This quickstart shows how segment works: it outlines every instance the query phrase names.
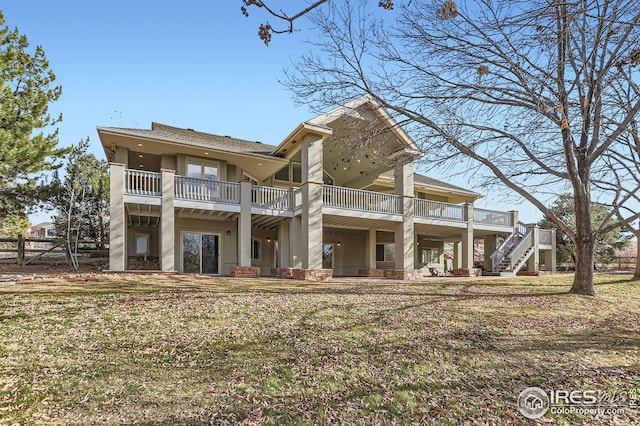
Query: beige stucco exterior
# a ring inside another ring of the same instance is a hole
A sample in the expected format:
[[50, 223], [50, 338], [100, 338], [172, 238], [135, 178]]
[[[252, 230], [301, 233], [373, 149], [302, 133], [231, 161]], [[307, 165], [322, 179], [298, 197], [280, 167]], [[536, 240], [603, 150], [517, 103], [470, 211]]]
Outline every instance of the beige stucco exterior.
[[[404, 272], [400, 276], [413, 276], [416, 270], [443, 273], [453, 268], [474, 268], [474, 241], [481, 237], [492, 250], [502, 241], [524, 229], [517, 221], [517, 212], [486, 211], [474, 208], [474, 201], [481, 196], [475, 192], [416, 174], [413, 166], [421, 155], [417, 146], [386, 112], [369, 99], [363, 99], [298, 125], [278, 147], [155, 124], [151, 130], [97, 128], [111, 166], [110, 270], [125, 270], [152, 260], [158, 269], [165, 271], [229, 274], [233, 267], [258, 267], [261, 275], [269, 275], [273, 267], [311, 270], [332, 269], [334, 276], [357, 276], [364, 271], [389, 270]], [[528, 237], [535, 246], [535, 254], [527, 253], [526, 268], [537, 270], [539, 266], [538, 252], [544, 249], [547, 260], [555, 257], [555, 248], [546, 231], [531, 228]], [[376, 149], [350, 151], [348, 143], [373, 128], [370, 138]], [[495, 261], [486, 252], [483, 260], [486, 269], [496, 269]]]

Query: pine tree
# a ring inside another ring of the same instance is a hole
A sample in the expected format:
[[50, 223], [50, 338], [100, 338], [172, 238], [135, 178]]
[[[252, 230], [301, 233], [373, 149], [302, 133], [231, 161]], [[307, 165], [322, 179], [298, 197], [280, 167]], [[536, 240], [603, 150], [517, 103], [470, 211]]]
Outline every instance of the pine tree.
[[58, 166], [58, 160], [65, 154], [66, 150], [58, 148], [58, 130], [48, 131], [61, 121], [61, 116], [53, 117], [48, 112], [49, 105], [60, 97], [62, 88], [53, 85], [56, 75], [51, 71], [43, 49], [39, 46], [31, 53], [26, 36], [20, 34], [17, 28], [11, 29], [5, 25], [4, 17], [0, 11], [0, 173], [3, 177], [0, 181], [0, 217], [5, 217], [11, 214], [22, 214], [43, 197], [42, 172], [54, 169]]

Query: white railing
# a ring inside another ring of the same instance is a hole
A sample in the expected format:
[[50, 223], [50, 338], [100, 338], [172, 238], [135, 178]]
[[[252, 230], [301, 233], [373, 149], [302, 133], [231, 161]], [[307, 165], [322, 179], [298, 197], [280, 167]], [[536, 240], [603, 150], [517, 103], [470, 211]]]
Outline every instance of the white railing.
[[518, 241], [518, 237], [516, 233], [512, 233], [490, 256], [492, 260], [492, 271], [496, 273], [496, 268], [505, 257], [508, 252], [514, 245]]
[[182, 176], [175, 176], [175, 197], [179, 199], [183, 199], [199, 201], [207, 201], [231, 204], [240, 204], [240, 183], [235, 183], [186, 177]]
[[512, 271], [516, 264], [525, 253], [531, 248], [533, 241], [533, 233], [530, 229], [522, 240], [520, 240], [510, 252], [508, 255], [510, 259]]
[[484, 209], [474, 208], [474, 222], [481, 224], [498, 225], [509, 226], [513, 226], [513, 216], [511, 212], [504, 212], [489, 210]]
[[296, 188], [298, 189], [293, 190], [292, 194], [293, 200], [293, 208], [296, 209], [301, 208], [303, 203], [302, 202], [302, 189], [300, 188]]
[[540, 229], [539, 232], [539, 244], [544, 245], [552, 245], [552, 230], [548, 229]]
[[161, 196], [162, 189], [161, 186], [161, 174], [152, 172], [128, 169], [125, 169], [125, 193], [128, 194], [154, 196]]
[[253, 185], [251, 188], [251, 198], [252, 206], [281, 210], [292, 210], [292, 191], [284, 189], [270, 187], [258, 186]]
[[465, 216], [466, 206], [462, 205], [457, 205], [434, 201], [419, 199], [414, 199], [414, 213], [416, 217], [442, 219], [452, 221], [465, 221]]
[[394, 195], [327, 185], [323, 185], [323, 205], [329, 207], [343, 208], [371, 212], [397, 214], [401, 213], [400, 204], [400, 197]]

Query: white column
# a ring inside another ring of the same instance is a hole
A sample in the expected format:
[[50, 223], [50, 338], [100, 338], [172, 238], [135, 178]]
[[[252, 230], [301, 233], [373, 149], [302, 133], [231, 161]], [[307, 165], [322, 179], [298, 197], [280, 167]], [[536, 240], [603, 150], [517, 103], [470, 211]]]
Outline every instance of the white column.
[[302, 234], [302, 268], [307, 269], [322, 269], [323, 220], [322, 215], [323, 160], [323, 139], [320, 135], [307, 134], [302, 139], [302, 216], [301, 230]]
[[458, 269], [462, 268], [462, 243], [459, 241], [457, 241], [452, 244], [454, 244], [454, 248], [453, 269]]
[[290, 252], [290, 267], [297, 269], [301, 269], [303, 264], [302, 260], [301, 227], [302, 221], [301, 216], [294, 216], [289, 223]]
[[368, 234], [366, 234], [366, 242], [367, 252], [366, 267], [369, 269], [377, 269], [376, 252], [376, 247], [377, 239], [376, 228], [370, 228]]
[[539, 256], [540, 252], [539, 247], [539, 228], [536, 224], [527, 225], [527, 231], [532, 231], [532, 246], [534, 247], [534, 251], [527, 261], [527, 271], [539, 271]]
[[241, 209], [240, 216], [238, 220], [238, 266], [247, 267], [253, 266], [251, 264], [251, 182], [241, 182], [240, 187]]
[[466, 203], [467, 219], [467, 228], [461, 233], [462, 249], [462, 268], [469, 269], [473, 268], [474, 264], [474, 220], [473, 203]]
[[395, 269], [409, 272], [413, 271], [415, 266], [414, 262], [415, 254], [414, 231], [414, 195], [413, 164], [410, 162], [396, 166], [394, 170], [394, 182], [396, 195], [401, 197], [401, 204], [403, 217], [403, 221], [397, 224], [395, 230], [395, 245], [396, 249], [395, 258]]
[[496, 235], [487, 235], [484, 239], [484, 268], [488, 271], [492, 271], [493, 264], [492, 266], [493, 261], [491, 257], [490, 257], [496, 249], [497, 237]]
[[175, 271], [175, 213], [174, 207], [175, 189], [175, 170], [163, 169], [161, 171], [162, 196], [161, 219], [160, 262], [162, 271], [167, 272], [171, 272]]
[[126, 220], [124, 200], [125, 182], [125, 165], [120, 163], [110, 163], [110, 224], [109, 269], [115, 271], [124, 271], [126, 267]]
[[[556, 272], [556, 241], [556, 229], [552, 229], [551, 232], [551, 239], [552, 249], [550, 250], [551, 266], [551, 272]], [[640, 262], [640, 259], [635, 260]]]
[[290, 219], [282, 219], [280, 223], [278, 230], [278, 239], [280, 252], [279, 255], [279, 263], [276, 267], [286, 268], [291, 266], [290, 239]]

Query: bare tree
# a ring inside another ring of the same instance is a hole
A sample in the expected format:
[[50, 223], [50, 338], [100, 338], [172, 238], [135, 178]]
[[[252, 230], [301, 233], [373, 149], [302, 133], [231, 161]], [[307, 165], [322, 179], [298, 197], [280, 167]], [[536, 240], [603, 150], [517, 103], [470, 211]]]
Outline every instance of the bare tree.
[[[400, 11], [381, 17], [366, 1], [351, 1], [317, 8], [309, 15], [321, 34], [312, 51], [301, 58], [294, 70], [288, 73], [288, 84], [299, 102], [323, 108], [366, 94], [403, 120], [432, 163], [458, 168], [463, 164], [482, 173], [487, 184], [501, 184], [532, 203], [570, 237], [576, 247], [576, 271], [571, 293], [595, 295], [593, 270], [594, 244], [602, 233], [625, 224], [622, 219], [594, 226], [591, 216], [592, 202], [614, 207], [626, 222], [639, 218], [636, 174], [639, 148], [627, 134], [640, 106], [640, 89], [637, 82], [640, 59], [640, 4], [635, 0], [561, 0], [513, 1], [479, 0], [462, 2], [425, 0], [408, 2]], [[576, 230], [571, 229], [547, 207], [550, 195], [571, 191], [575, 202]]]
[[[319, 0], [311, 2], [305, 7], [301, 8], [299, 6], [294, 9], [294, 12], [287, 12], [282, 9], [276, 9], [271, 2], [258, 0], [242, 0], [241, 12], [247, 17], [249, 16], [249, 9], [252, 7], [265, 10], [266, 14], [285, 26], [273, 26], [268, 21], [260, 25], [258, 33], [259, 38], [268, 46], [271, 41], [273, 34], [293, 33], [295, 22], [302, 18], [329, 1], [330, 0]], [[394, 6], [393, 0], [380, 0], [377, 5], [384, 9], [391, 10]]]

